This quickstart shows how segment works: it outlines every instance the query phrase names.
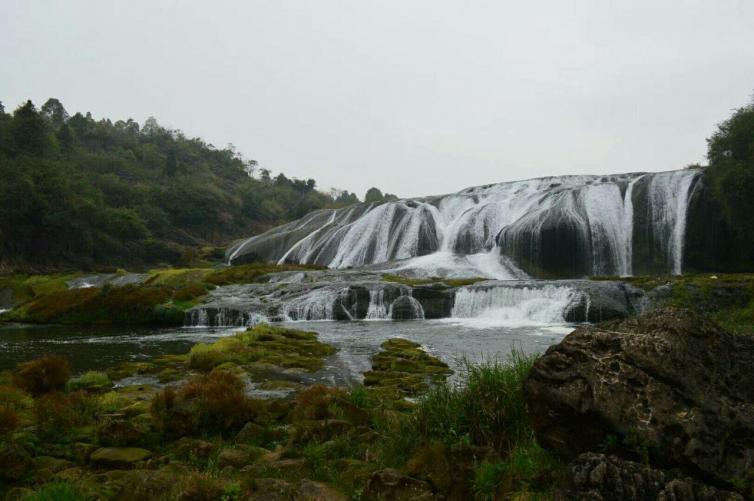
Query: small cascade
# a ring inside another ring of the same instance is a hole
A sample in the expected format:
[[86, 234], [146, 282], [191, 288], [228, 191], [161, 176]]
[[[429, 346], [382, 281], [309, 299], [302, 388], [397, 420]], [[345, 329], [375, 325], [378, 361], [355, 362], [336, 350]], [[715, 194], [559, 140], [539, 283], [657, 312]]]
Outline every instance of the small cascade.
[[509, 325], [556, 324], [566, 322], [565, 315], [568, 308], [574, 300], [577, 293], [572, 288], [564, 286], [557, 286], [548, 284], [540, 287], [508, 285], [498, 285], [490, 287], [476, 288], [472, 286], [462, 288], [457, 291], [452, 316], [453, 318], [474, 319], [492, 324]]
[[347, 289], [340, 288], [336, 289], [332, 288], [319, 288], [311, 291], [284, 304], [281, 310], [282, 315], [287, 321], [312, 320], [334, 320], [334, 306], [336, 301], [341, 294], [347, 293]]
[[413, 314], [413, 318], [419, 320], [425, 320], [425, 315], [424, 310], [420, 302], [411, 296], [408, 296], [412, 308]]
[[252, 327], [260, 323], [265, 323], [270, 320], [265, 315], [254, 312], [244, 312], [236, 309], [226, 308], [195, 308], [187, 313], [185, 325], [188, 327], [213, 327], [220, 328], [243, 327]]
[[210, 327], [209, 316], [206, 309], [202, 308], [198, 308], [191, 311], [188, 316], [188, 326], [201, 327]]
[[382, 320], [389, 319], [389, 308], [385, 301], [385, 290], [384, 288], [369, 290], [370, 301], [366, 316], [366, 320]]
[[649, 186], [649, 199], [653, 226], [662, 240], [667, 241], [667, 254], [671, 273], [678, 275], [682, 273], [683, 249], [690, 189], [696, 176], [695, 171], [685, 170], [657, 174], [652, 179]]

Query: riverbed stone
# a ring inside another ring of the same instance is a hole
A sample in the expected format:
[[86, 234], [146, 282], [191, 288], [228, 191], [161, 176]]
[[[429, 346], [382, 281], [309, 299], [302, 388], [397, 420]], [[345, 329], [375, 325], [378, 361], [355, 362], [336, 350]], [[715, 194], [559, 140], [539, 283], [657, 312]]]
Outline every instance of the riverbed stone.
[[705, 317], [684, 309], [663, 309], [642, 317], [579, 328], [536, 361], [525, 383], [525, 394], [538, 442], [567, 458], [614, 444], [626, 454], [645, 456], [654, 463], [680, 468], [690, 474], [712, 479], [720, 485], [737, 486], [749, 492], [754, 485], [754, 337], [730, 335]]
[[364, 491], [362, 499], [366, 501], [380, 501], [384, 500], [403, 501], [429, 501], [434, 499], [430, 485], [426, 482], [402, 474], [398, 471], [393, 469], [385, 469], [376, 472], [371, 476]]
[[744, 497], [737, 493], [710, 486], [676, 471], [656, 469], [640, 463], [600, 453], [584, 453], [577, 457], [567, 468], [566, 482], [557, 489], [554, 498], [558, 501], [578, 501], [582, 500], [603, 501], [637, 500], [688, 501], [743, 501]]
[[132, 467], [136, 464], [147, 459], [151, 456], [151, 452], [145, 449], [130, 447], [108, 447], [101, 448], [93, 452], [89, 460], [94, 466], [116, 468], [128, 468]]

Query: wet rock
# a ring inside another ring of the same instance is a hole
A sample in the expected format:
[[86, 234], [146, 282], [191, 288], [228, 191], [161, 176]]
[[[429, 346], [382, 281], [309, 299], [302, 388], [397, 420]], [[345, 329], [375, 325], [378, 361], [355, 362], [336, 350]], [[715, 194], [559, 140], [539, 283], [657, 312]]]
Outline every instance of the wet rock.
[[184, 437], [177, 441], [173, 448], [174, 454], [178, 457], [191, 459], [200, 458], [202, 459], [210, 457], [215, 451], [216, 447], [214, 443], [203, 440]]
[[19, 480], [31, 470], [34, 466], [34, 462], [30, 454], [21, 445], [10, 443], [0, 446], [0, 480], [11, 482]]
[[609, 443], [617, 443], [626, 454], [645, 455], [655, 464], [680, 468], [696, 477], [704, 477], [722, 485], [735, 485], [750, 490], [754, 484], [754, 379], [754, 338], [729, 334], [710, 321], [689, 310], [660, 310], [644, 317], [577, 329], [536, 361], [525, 385], [525, 393], [537, 439], [543, 445], [570, 459], [581, 452], [599, 450]]
[[410, 296], [399, 296], [391, 305], [391, 320], [415, 320], [424, 318], [424, 312], [421, 305], [417, 300]]
[[350, 286], [336, 298], [333, 307], [333, 316], [335, 320], [354, 320], [363, 319], [366, 317], [370, 302], [370, 294], [368, 288], [361, 286]]
[[133, 445], [139, 442], [143, 437], [143, 433], [128, 420], [116, 417], [111, 418], [106, 418], [98, 430], [98, 439], [100, 444], [106, 446], [120, 446]]
[[603, 454], [587, 453], [581, 455], [569, 465], [566, 483], [558, 489], [554, 497], [559, 501], [574, 500], [613, 501], [630, 500], [695, 501], [743, 501], [743, 497], [739, 494], [704, 484], [678, 472], [655, 469], [642, 464]]
[[295, 499], [298, 501], [346, 501], [348, 498], [341, 493], [330, 487], [322, 483], [305, 479], [300, 482], [295, 495]]
[[265, 428], [253, 422], [248, 422], [241, 429], [236, 436], [236, 442], [243, 443], [255, 442], [259, 440], [265, 434], [266, 430]]
[[435, 498], [428, 483], [402, 474], [396, 470], [392, 469], [385, 469], [376, 472], [371, 476], [364, 491], [362, 499], [366, 501], [380, 501], [384, 500], [399, 501], [429, 501]]
[[93, 452], [90, 458], [90, 462], [95, 466], [101, 467], [118, 468], [132, 468], [135, 464], [147, 459], [151, 456], [151, 452], [145, 449], [130, 447], [124, 447], [120, 448], [114, 447], [101, 448]]
[[295, 490], [294, 486], [290, 483], [284, 480], [275, 478], [254, 478], [252, 482], [252, 494], [250, 499], [254, 500], [275, 501], [290, 501], [293, 497]]
[[222, 468], [227, 467], [240, 468], [252, 463], [269, 451], [261, 448], [253, 447], [240, 447], [224, 449], [219, 453], [217, 458], [218, 466]]
[[447, 318], [451, 316], [454, 303], [455, 294], [455, 290], [441, 284], [432, 284], [425, 286], [415, 286], [412, 292], [412, 296], [422, 305], [425, 319], [432, 319]]

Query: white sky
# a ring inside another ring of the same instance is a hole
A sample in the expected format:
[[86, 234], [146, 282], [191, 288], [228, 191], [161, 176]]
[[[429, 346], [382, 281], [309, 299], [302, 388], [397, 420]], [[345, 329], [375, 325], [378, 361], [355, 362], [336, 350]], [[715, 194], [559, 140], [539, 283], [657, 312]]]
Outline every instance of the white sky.
[[150, 114], [163, 124], [219, 146], [234, 143], [238, 150], [264, 167], [296, 177], [316, 179], [320, 188], [341, 187], [362, 194], [372, 185], [404, 197], [452, 192], [468, 186], [546, 175], [666, 170], [704, 161], [705, 139], [733, 109], [748, 102], [754, 90], [754, 0], [501, 1], [384, 0], [252, 1], [90, 1], [0, 0], [0, 99], [9, 111], [29, 97], [39, 106], [49, 97], [58, 97], [70, 112], [89, 111], [97, 118], [145, 120]]

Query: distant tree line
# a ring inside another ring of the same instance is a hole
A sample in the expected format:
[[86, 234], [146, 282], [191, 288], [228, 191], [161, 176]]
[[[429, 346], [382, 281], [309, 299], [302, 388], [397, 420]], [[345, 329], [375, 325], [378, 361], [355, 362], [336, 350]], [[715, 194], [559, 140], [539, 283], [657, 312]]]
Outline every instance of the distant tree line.
[[0, 271], [27, 268], [94, 268], [105, 265], [130, 266], [187, 262], [200, 247], [224, 245], [233, 240], [300, 217], [315, 209], [343, 206], [360, 202], [354, 193], [338, 192], [336, 197], [318, 191], [315, 180], [288, 178], [282, 173], [275, 176], [254, 161], [244, 159], [231, 145], [221, 150], [197, 138], [189, 138], [180, 131], [165, 129], [152, 117], [141, 126], [133, 120], [94, 120], [90, 113], [69, 115], [60, 100], [50, 98], [39, 110], [29, 100], [10, 114], [0, 102]]

